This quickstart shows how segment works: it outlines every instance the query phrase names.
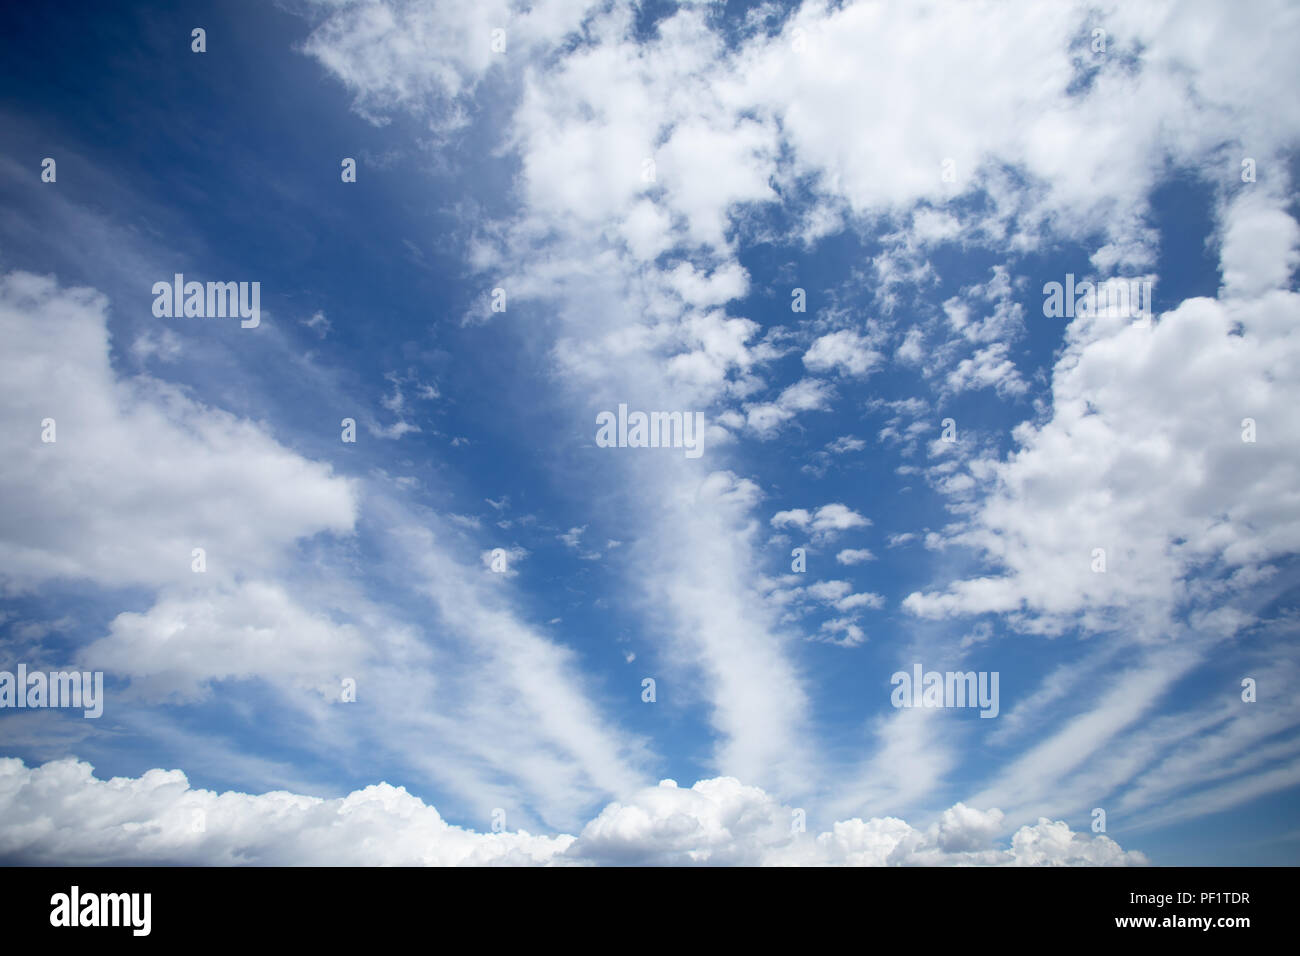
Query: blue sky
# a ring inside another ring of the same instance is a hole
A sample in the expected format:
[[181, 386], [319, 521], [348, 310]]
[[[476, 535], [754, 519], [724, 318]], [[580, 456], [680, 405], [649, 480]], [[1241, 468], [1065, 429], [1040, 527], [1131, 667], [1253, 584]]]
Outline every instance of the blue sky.
[[[1295, 863], [1300, 775], [1295, 645], [1300, 459], [1296, 454], [1297, 108], [1275, 94], [1296, 85], [1297, 12], [1280, 5], [1247, 19], [1198, 3], [1098, 6], [620, 4], [343, 0], [6, 10], [0, 109], [0, 318], [6, 327], [0, 669], [104, 671], [105, 716], [61, 709], [1, 711], [6, 860], [59, 862], [850, 862]], [[892, 674], [923, 669], [999, 674], [1000, 713], [891, 706]], [[705, 450], [597, 447], [596, 415], [618, 409], [702, 412]], [[153, 283], [259, 281], [262, 321], [155, 317]], [[1047, 317], [1044, 285], [1066, 279], [1151, 281], [1155, 316]], [[328, 824], [364, 804], [366, 852], [331, 845]], [[140, 819], [159, 833], [147, 846], [122, 837]]]

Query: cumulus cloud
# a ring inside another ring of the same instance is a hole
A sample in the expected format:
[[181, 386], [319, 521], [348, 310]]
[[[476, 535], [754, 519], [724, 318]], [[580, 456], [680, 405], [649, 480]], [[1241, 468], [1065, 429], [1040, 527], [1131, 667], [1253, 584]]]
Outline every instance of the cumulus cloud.
[[332, 800], [280, 791], [255, 794], [194, 789], [181, 771], [151, 770], [137, 777], [96, 778], [90, 764], [69, 759], [30, 768], [14, 758], [0, 759], [0, 860], [9, 864], [44, 865], [157, 864], [244, 865], [712, 865], [863, 866], [952, 865], [1049, 866], [1146, 865], [1147, 859], [1106, 837], [1073, 832], [1064, 822], [1044, 820], [1016, 831], [1005, 846], [995, 845], [1003, 816], [998, 810], [980, 811], [957, 803], [924, 830], [893, 817], [839, 821], [822, 833], [805, 832], [803, 810], [785, 806], [760, 789], [729, 778], [703, 779], [687, 790], [668, 779], [608, 805], [576, 835], [537, 836], [526, 831], [480, 832], [448, 824], [435, 809], [401, 787], [380, 783]]
[[874, 593], [852, 593], [852, 586], [849, 582], [841, 580], [829, 580], [818, 582], [803, 589], [802, 592], [816, 601], [835, 607], [839, 611], [845, 612], [862, 608], [879, 608], [883, 606], [884, 600], [882, 596]]
[[874, 554], [868, 549], [843, 549], [836, 554], [836, 562], [846, 565], [852, 565], [874, 560], [876, 559]]
[[801, 508], [782, 511], [775, 514], [769, 521], [774, 528], [793, 527], [810, 532], [820, 539], [830, 539], [845, 531], [871, 526], [871, 521], [841, 502], [824, 505], [812, 512]]
[[[1102, 630], [1114, 625], [1114, 608], [1141, 609], [1148, 630], [1164, 627], [1177, 608], [1227, 598], [1220, 589], [1200, 590], [1185, 583], [1193, 571], [1214, 568], [1241, 573], [1244, 586], [1261, 563], [1300, 549], [1300, 501], [1288, 490], [1300, 486], [1300, 463], [1291, 452], [1300, 440], [1300, 426], [1290, 411], [1300, 400], [1300, 383], [1285, 370], [1300, 362], [1300, 295], [1274, 286], [1253, 297], [1233, 293], [1223, 300], [1189, 299], [1151, 323], [1106, 315], [1076, 318], [1067, 329], [1067, 345], [1054, 370], [1052, 416], [1041, 424], [1025, 422], [1013, 431], [1019, 449], [1002, 459], [980, 456], [960, 474], [966, 490], [977, 486], [987, 491], [971, 520], [946, 538], [971, 547], [1002, 572], [957, 581], [944, 591], [913, 593], [903, 605], [927, 618], [979, 612], [1032, 612], [1032, 628], [1059, 629], [1070, 616], [1081, 613], [1087, 626]], [[1273, 256], [1255, 271], [1281, 282], [1295, 247], [1279, 242], [1251, 254]], [[1241, 224], [1260, 221], [1259, 203], [1251, 199], [1228, 210], [1227, 236]], [[1224, 250], [1225, 263], [1235, 255], [1231, 237]], [[1300, 230], [1280, 230], [1295, 243]], [[1158, 493], [1150, 480], [1161, 475]]]
[[868, 339], [850, 330], [842, 330], [819, 337], [803, 356], [803, 363], [812, 372], [824, 372], [838, 369], [853, 377], [865, 377], [883, 361], [884, 357], [880, 352], [872, 348]]
[[953, 392], [992, 387], [1001, 395], [1018, 395], [1027, 391], [1028, 386], [1008, 356], [1008, 346], [1004, 343], [998, 343], [977, 351], [971, 358], [963, 359], [947, 377], [946, 384]]
[[470, 865], [543, 863], [565, 849], [574, 838], [533, 836], [525, 832], [479, 833], [446, 824], [436, 810], [402, 788], [382, 783], [331, 800], [279, 791], [255, 795], [194, 789], [182, 771], [153, 769], [136, 778], [97, 779], [90, 764], [65, 759], [29, 769], [16, 759], [0, 761], [0, 805], [5, 823], [0, 827], [0, 857], [8, 863], [47, 865], [161, 864], [166, 865]]
[[1293, 271], [1300, 263], [1300, 225], [1277, 202], [1275, 196], [1249, 194], [1238, 200], [1224, 226], [1221, 247], [1221, 264], [1224, 294], [1229, 297], [1255, 297], [1271, 290], [1286, 287]]
[[806, 378], [785, 388], [773, 402], [752, 403], [746, 406], [746, 425], [759, 437], [765, 439], [774, 438], [785, 424], [795, 418], [800, 411], [827, 410], [834, 390], [830, 384], [818, 379]]

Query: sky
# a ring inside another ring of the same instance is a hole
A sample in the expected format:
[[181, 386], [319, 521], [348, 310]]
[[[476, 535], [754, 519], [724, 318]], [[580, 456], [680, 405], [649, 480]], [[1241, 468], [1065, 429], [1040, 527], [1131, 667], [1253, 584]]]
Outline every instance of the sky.
[[[1280, 865], [1300, 863], [1300, 294], [1300, 100], [1300, 7], [1287, 3], [634, 3], [575, 0], [238, 0], [222, 3], [7, 5], [0, 41], [0, 671], [102, 673], [101, 715], [73, 706], [18, 706], [0, 674], [0, 860], [10, 863], [1025, 865]], [[175, 275], [187, 282], [257, 284], [257, 309], [233, 314], [171, 308]], [[615, 426], [621, 416], [682, 414], [653, 448]], [[987, 692], [976, 702], [954, 694], [950, 673]], [[1081, 292], [1065, 311], [1050, 306], [1053, 284]]]

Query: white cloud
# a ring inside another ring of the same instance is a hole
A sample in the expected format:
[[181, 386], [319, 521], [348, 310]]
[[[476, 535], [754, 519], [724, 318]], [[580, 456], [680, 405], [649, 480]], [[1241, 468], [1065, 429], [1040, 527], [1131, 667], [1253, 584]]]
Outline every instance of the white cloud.
[[848, 530], [870, 527], [871, 521], [842, 503], [831, 503], [817, 508], [813, 513], [801, 508], [777, 512], [770, 520], [770, 524], [776, 528], [792, 526], [804, 531], [809, 531], [816, 537], [823, 540], [829, 540]]
[[164, 328], [156, 334], [148, 331], [141, 333], [132, 344], [131, 351], [142, 362], [152, 357], [157, 357], [159, 361], [168, 362], [174, 361], [181, 355], [182, 347], [179, 337], [172, 330]]
[[776, 513], [770, 520], [770, 524], [774, 527], [794, 526], [804, 530], [808, 527], [812, 519], [812, 514], [805, 509], [791, 509]]
[[992, 626], [987, 622], [978, 622], [969, 633], [961, 638], [959, 646], [962, 650], [980, 644], [988, 642], [992, 635]]
[[[750, 515], [762, 496], [756, 484], [728, 472], [718, 472], [670, 497], [657, 525], [665, 531], [663, 541], [653, 537], [634, 573], [647, 588], [650, 605], [671, 628], [673, 638], [665, 649], [683, 679], [699, 678], [712, 710], [710, 718], [718, 736], [714, 758], [718, 767], [790, 794], [808, 787], [816, 750], [809, 744], [806, 685], [787, 647], [793, 640], [757, 593], [759, 581], [752, 572], [760, 560], [759, 525]], [[690, 529], [690, 546], [682, 548], [682, 529]]]
[[309, 319], [303, 320], [301, 324], [317, 332], [320, 338], [325, 338], [331, 330], [332, 326], [322, 310], [317, 310]]
[[882, 354], [871, 347], [868, 339], [850, 330], [842, 330], [819, 337], [803, 356], [803, 363], [812, 372], [824, 372], [839, 369], [852, 376], [863, 378], [880, 365], [884, 358]]
[[257, 582], [243, 582], [227, 590], [206, 588], [185, 594], [167, 594], [145, 613], [123, 612], [112, 621], [108, 635], [78, 652], [85, 666], [130, 679], [134, 690], [152, 697], [193, 701], [209, 694], [211, 681], [227, 679], [257, 679], [291, 684], [310, 689], [330, 699], [339, 699], [341, 677], [356, 676], [374, 635], [366, 635], [350, 624], [337, 624], [324, 614], [301, 607], [280, 585]]
[[923, 344], [924, 340], [924, 333], [918, 328], [914, 327], [909, 329], [905, 335], [904, 340], [895, 351], [895, 358], [901, 363], [908, 365], [920, 365], [924, 358]]
[[[992, 268], [993, 276], [988, 282], [963, 289], [960, 297], [955, 297], [944, 302], [943, 309], [951, 330], [972, 343], [1006, 343], [1024, 333], [1024, 309], [1016, 300], [1009, 272], [1005, 265]], [[992, 306], [992, 314], [977, 320], [972, 316], [973, 306], [981, 301]]]
[[483, 567], [496, 576], [503, 578], [509, 578], [517, 576], [518, 572], [517, 565], [529, 556], [530, 551], [518, 545], [513, 545], [507, 548], [499, 547], [481, 551], [479, 556]]
[[826, 410], [834, 393], [833, 387], [820, 379], [806, 378], [785, 388], [774, 402], [756, 403], [745, 406], [747, 426], [763, 439], [770, 439], [778, 434], [782, 426], [794, 418], [800, 411]]
[[381, 783], [333, 800], [278, 791], [258, 795], [193, 789], [181, 771], [150, 770], [137, 778], [96, 779], [90, 765], [66, 759], [29, 769], [16, 759], [0, 759], [0, 803], [4, 824], [0, 828], [0, 856], [7, 861], [52, 865], [153, 864], [245, 865], [463, 865], [542, 863], [564, 850], [574, 838], [533, 836], [526, 832], [480, 833], [448, 825], [435, 810], [402, 788]]
[[567, 548], [574, 549], [580, 547], [582, 535], [585, 531], [587, 526], [586, 525], [579, 527], [572, 527], [566, 532], [557, 535], [558, 540], [562, 541]]
[[842, 611], [848, 611], [863, 608], [878, 609], [884, 606], [884, 600], [883, 596], [875, 593], [865, 592], [846, 595], [833, 603], [836, 609]]
[[814, 533], [837, 533], [852, 529], [870, 526], [871, 521], [842, 503], [832, 503], [819, 508], [812, 520], [811, 526]]
[[398, 439], [409, 433], [420, 433], [421, 427], [406, 419], [406, 414], [410, 409], [409, 394], [413, 393], [417, 399], [427, 401], [438, 398], [440, 394], [436, 386], [421, 381], [412, 374], [404, 375], [390, 371], [385, 374], [385, 379], [391, 384], [392, 392], [380, 398], [381, 405], [396, 416], [395, 421], [385, 427], [367, 415], [366, 422], [368, 431], [376, 437], [387, 439]]
[[1286, 288], [1291, 274], [1300, 262], [1300, 226], [1279, 205], [1274, 197], [1251, 193], [1236, 202], [1227, 217], [1222, 240], [1221, 262], [1224, 295], [1229, 297], [1252, 298], [1274, 289]]
[[[6, 589], [30, 589], [57, 580], [149, 589], [144, 611], [137, 602], [76, 651], [78, 659], [127, 683], [113, 688], [107, 705], [114, 721], [144, 727], [165, 740], [176, 728], [151, 709], [159, 703], [202, 699], [237, 726], [249, 718], [246, 683], [257, 680], [289, 722], [298, 721], [295, 746], [332, 760], [373, 761], [400, 768], [406, 779], [430, 782], [452, 805], [485, 814], [493, 806], [509, 807], [515, 820], [570, 825], [594, 803], [637, 784], [645, 743], [612, 727], [592, 701], [568, 648], [533, 631], [511, 607], [511, 584], [477, 567], [475, 546], [465, 544], [464, 526], [403, 504], [410, 483], [402, 478], [345, 479], [275, 443], [264, 427], [196, 402], [186, 391], [148, 377], [118, 378], [109, 363], [104, 298], [90, 289], [60, 289], [53, 280], [15, 272], [0, 280], [0, 329], [12, 347], [0, 354], [0, 403], [5, 419], [0, 495], [25, 507], [3, 509], [0, 572]], [[350, 534], [363, 504], [374, 532], [376, 572], [384, 580], [389, 607], [375, 606], [347, 551], [351, 545], [320, 533]], [[409, 375], [396, 376], [394, 396], [428, 399], [434, 388]], [[340, 704], [340, 680], [357, 678], [357, 701]], [[222, 745], [206, 734], [194, 759], [206, 762]], [[40, 442], [43, 417], [57, 419], [57, 443]], [[260, 777], [275, 771], [268, 761], [249, 760], [241, 771]], [[206, 574], [192, 572], [193, 547], [206, 550]], [[401, 619], [412, 609], [428, 624], [413, 628]], [[314, 535], [306, 555], [291, 546]], [[503, 498], [488, 502], [500, 512], [510, 504]], [[511, 547], [512, 563], [525, 554]]]
[[851, 436], [842, 436], [827, 444], [826, 450], [834, 454], [841, 454], [854, 451], [860, 451], [866, 447], [865, 441]]
[[826, 603], [833, 603], [849, 594], [852, 588], [849, 582], [840, 580], [830, 580], [828, 581], [821, 581], [807, 587], [805, 591], [816, 600]]
[[[193, 583], [192, 550], [203, 547], [209, 575], [228, 581], [235, 574], [250, 575], [273, 564], [297, 539], [323, 532], [350, 533], [357, 515], [357, 483], [335, 475], [329, 465], [308, 460], [278, 443], [263, 426], [196, 402], [183, 389], [146, 376], [119, 378], [110, 366], [105, 297], [89, 289], [61, 289], [53, 279], [14, 271], [0, 279], [0, 334], [8, 345], [0, 356], [0, 405], [7, 426], [0, 437], [0, 498], [24, 505], [0, 511], [0, 579], [7, 590], [27, 589], [52, 580], [88, 580], [107, 586]], [[42, 443], [42, 420], [55, 419], [55, 443]]]
[[1143, 854], [1123, 850], [1110, 838], [1072, 832], [1065, 823], [1043, 820], [1015, 831], [1008, 846], [995, 846], [1003, 815], [997, 810], [979, 811], [957, 803], [923, 831], [893, 817], [835, 822], [825, 833], [796, 833], [794, 809], [780, 804], [762, 790], [729, 778], [702, 780], [687, 790], [668, 780], [636, 791], [623, 801], [610, 803], [575, 836], [541, 836], [517, 829], [488, 834], [448, 824], [434, 808], [402, 788], [380, 783], [332, 800], [280, 791], [256, 795], [193, 789], [181, 771], [150, 770], [137, 778], [97, 779], [90, 764], [65, 759], [30, 768], [14, 758], [0, 760], [0, 861], [33, 865], [166, 864], [293, 866], [310, 865], [732, 865], [887, 866], [910, 865], [1146, 865]]
[[[948, 536], [948, 542], [968, 545], [1001, 572], [957, 581], [944, 591], [910, 594], [903, 606], [928, 617], [989, 611], [1033, 613], [1036, 629], [1057, 630], [1076, 613], [1093, 629], [1114, 628], [1117, 608], [1141, 609], [1140, 634], [1166, 627], [1173, 609], [1197, 602], [1200, 592], [1184, 583], [1193, 570], [1219, 564], [1229, 570], [1252, 567], [1300, 548], [1300, 503], [1287, 489], [1300, 487], [1300, 462], [1288, 451], [1300, 443], [1300, 427], [1291, 411], [1300, 401], [1300, 384], [1285, 370], [1300, 362], [1300, 295], [1275, 289], [1255, 298], [1191, 299], [1147, 326], [1109, 315], [1074, 320], [1067, 330], [1067, 346], [1054, 371], [1052, 415], [1040, 425], [1025, 422], [1012, 433], [1020, 448], [1003, 460], [981, 456], [962, 473], [968, 486], [988, 488], [968, 526]], [[1249, 202], [1228, 209], [1228, 236], [1237, 222], [1260, 222], [1259, 206]], [[1256, 254], [1289, 263], [1293, 248], [1275, 244]], [[1256, 442], [1243, 441], [1247, 417], [1256, 422]], [[1265, 262], [1257, 274], [1281, 276]], [[1099, 571], [1097, 549], [1104, 549], [1105, 572]], [[1213, 594], [1220, 606], [1228, 595]]]
[[946, 382], [948, 388], [954, 392], [992, 387], [1001, 395], [1018, 395], [1027, 392], [1028, 385], [1021, 376], [1015, 365], [1008, 356], [1008, 346], [1004, 343], [996, 343], [978, 351], [970, 358], [962, 360], [948, 376]]
[[[851, 619], [845, 618], [837, 618], [822, 622], [820, 629], [821, 633], [814, 639], [848, 648], [859, 646], [867, 641], [865, 633], [857, 623]], [[839, 638], [835, 635], [844, 635]]]
[[[493, 66], [506, 66], [514, 58], [548, 46], [579, 26], [588, 4], [579, 0], [537, 0], [527, 11], [516, 12], [509, 0], [485, 0], [471, 4], [426, 0], [317, 0], [328, 14], [304, 44], [304, 51], [313, 56], [354, 94], [354, 109], [377, 124], [387, 122], [387, 114], [398, 108], [425, 114], [439, 130], [448, 131], [464, 124], [464, 106], [458, 99], [472, 91]], [[492, 30], [504, 29], [505, 51], [497, 52], [492, 49]]]
[[853, 565], [876, 559], [874, 554], [868, 549], [843, 549], [837, 553], [836, 558], [837, 562], [846, 565]]

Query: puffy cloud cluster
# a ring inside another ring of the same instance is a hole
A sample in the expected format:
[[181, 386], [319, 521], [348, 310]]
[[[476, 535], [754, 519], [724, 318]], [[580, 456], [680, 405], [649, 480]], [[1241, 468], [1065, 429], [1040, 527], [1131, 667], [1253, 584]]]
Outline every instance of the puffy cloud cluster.
[[[1105, 315], [1076, 318], [1067, 329], [1065, 349], [1054, 370], [1052, 413], [1042, 424], [1026, 422], [1013, 432], [1020, 448], [1004, 459], [976, 457], [961, 475], [964, 490], [983, 489], [973, 520], [949, 540], [973, 547], [1003, 573], [957, 581], [944, 591], [912, 594], [904, 605], [921, 616], [992, 612], [1027, 613], [1034, 629], [1057, 630], [1076, 612], [1097, 630], [1113, 625], [1117, 608], [1143, 608], [1151, 628], [1159, 628], [1178, 608], [1222, 604], [1226, 594], [1259, 580], [1262, 562], [1300, 550], [1300, 461], [1294, 451], [1300, 441], [1300, 425], [1292, 411], [1300, 401], [1300, 382], [1292, 371], [1300, 360], [1300, 296], [1284, 288], [1300, 250], [1300, 228], [1279, 206], [1250, 195], [1227, 210], [1223, 251], [1224, 288], [1219, 299], [1195, 298], [1147, 323]], [[1197, 571], [1227, 578], [1227, 585], [1191, 580]], [[1241, 623], [1223, 618], [1217, 624], [1231, 629]]]
[[804, 832], [804, 810], [783, 805], [761, 789], [724, 777], [698, 782], [687, 790], [669, 779], [638, 791], [625, 802], [612, 803], [585, 827], [565, 855], [570, 860], [606, 864], [669, 865], [807, 865], [892, 866], [925, 865], [1147, 865], [1143, 853], [1124, 850], [1110, 838], [1072, 832], [1064, 822], [1041, 819], [1034, 825], [1021, 827], [1012, 835], [1009, 846], [996, 846], [1004, 815], [997, 809], [982, 811], [956, 804], [923, 830], [894, 817], [844, 820], [833, 823], [827, 832]]
[[1073, 833], [1065, 823], [1043, 820], [1014, 832], [1008, 846], [994, 845], [1003, 821], [999, 810], [981, 811], [957, 804], [922, 831], [895, 817], [842, 820], [818, 835], [802, 831], [802, 810], [784, 806], [760, 789], [727, 777], [700, 781], [688, 790], [667, 779], [606, 807], [577, 835], [540, 836], [521, 831], [479, 832], [448, 824], [436, 810], [402, 788], [382, 783], [331, 800], [278, 791], [259, 795], [193, 789], [180, 771], [151, 770], [136, 778], [97, 779], [90, 764], [68, 759], [29, 769], [19, 760], [2, 759], [0, 771], [0, 861], [45, 865], [121, 863], [232, 865], [806, 865], [1145, 865], [1142, 853], [1123, 850], [1109, 837]]
[[858, 333], [850, 330], [842, 330], [819, 337], [803, 356], [803, 362], [809, 370], [822, 372], [838, 369], [852, 376], [864, 377], [882, 363], [884, 356], [872, 348], [869, 339]]
[[533, 836], [525, 832], [478, 833], [446, 824], [437, 811], [403, 789], [381, 783], [333, 800], [279, 791], [256, 795], [193, 789], [182, 771], [149, 770], [137, 778], [96, 779], [89, 764], [65, 759], [29, 769], [16, 759], [0, 759], [0, 856], [5, 862], [53, 865], [75, 864], [330, 865], [472, 865], [544, 862], [565, 849], [573, 838]]
[[828, 539], [848, 530], [868, 527], [872, 522], [843, 503], [831, 503], [820, 507], [811, 512], [806, 509], [798, 508], [778, 512], [769, 520], [773, 528], [794, 527], [802, 531], [809, 531], [816, 537]]

